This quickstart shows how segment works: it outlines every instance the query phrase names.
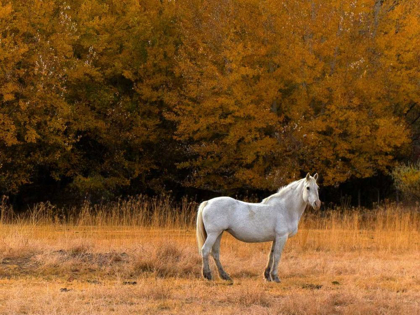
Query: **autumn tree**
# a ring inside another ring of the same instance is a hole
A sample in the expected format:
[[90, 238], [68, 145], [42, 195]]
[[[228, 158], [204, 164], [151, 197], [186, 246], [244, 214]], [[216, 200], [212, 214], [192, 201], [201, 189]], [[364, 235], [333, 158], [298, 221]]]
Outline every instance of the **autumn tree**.
[[321, 170], [326, 184], [338, 184], [353, 178], [371, 177], [378, 172], [387, 172], [401, 151], [409, 142], [409, 131], [403, 119], [398, 114], [396, 101], [389, 92], [393, 87], [390, 79], [393, 75], [387, 65], [388, 60], [379, 44], [387, 34], [386, 28], [393, 20], [391, 13], [392, 9], [388, 7], [381, 8], [385, 13], [378, 17], [378, 9], [373, 1], [349, 2], [342, 1], [336, 6], [326, 6], [320, 2], [311, 6], [307, 11], [296, 8], [297, 19], [302, 19], [302, 15], [311, 16], [303, 32], [309, 32], [310, 36], [303, 34], [301, 44], [306, 48], [306, 52], [302, 53], [302, 70], [308, 79], [299, 89], [299, 94], [307, 99], [306, 118], [298, 135], [303, 141], [304, 145], [300, 155], [301, 165], [309, 169]]
[[244, 187], [264, 189], [283, 184], [305, 170], [321, 172], [325, 185], [338, 184], [350, 179], [368, 177], [380, 172], [387, 172], [394, 162], [399, 151], [409, 143], [409, 130], [396, 109], [395, 99], [390, 97], [389, 89], [391, 72], [385, 67], [387, 60], [379, 45], [383, 37], [388, 34], [383, 28], [395, 19], [391, 13], [395, 8], [380, 8], [388, 13], [379, 13], [374, 1], [343, 1], [326, 3], [322, 1], [285, 1], [280, 4], [273, 1], [228, 1], [209, 3], [189, 1], [191, 16], [186, 16], [183, 25], [187, 40], [182, 48], [178, 68], [185, 80], [175, 107], [175, 119], [178, 123], [177, 137], [187, 148], [188, 160], [178, 166], [188, 168], [192, 174], [187, 183], [209, 189], [222, 190]]
[[405, 164], [401, 164], [396, 167], [395, 168], [392, 173], [395, 183], [396, 188], [401, 191], [406, 199], [410, 201], [418, 201], [420, 197], [420, 163], [418, 160], [417, 163]]
[[416, 1], [401, 0], [390, 2], [375, 0], [350, 1], [290, 0], [197, 1], [106, 0], [34, 1], [11, 0], [0, 3], [0, 189], [2, 193], [16, 193], [27, 187], [36, 187], [35, 194], [51, 185], [71, 196], [105, 198], [122, 193], [154, 192], [189, 187], [227, 193], [248, 190], [274, 189], [310, 171], [320, 173], [325, 185], [337, 185], [344, 182], [388, 173], [399, 159], [410, 157], [420, 138], [419, 51], [420, 38], [419, 5]]
[[71, 110], [65, 100], [66, 90], [66, 70], [71, 66], [73, 32], [61, 12], [66, 9], [52, 1], [14, 1], [0, 6], [0, 26], [1, 30], [0, 57], [0, 165], [0, 186], [3, 193], [9, 191], [16, 192], [24, 184], [31, 182], [34, 177], [43, 177], [45, 172], [56, 178], [71, 171], [72, 149], [74, 142], [73, 134], [68, 128], [73, 119]]
[[81, 62], [69, 72], [69, 87], [68, 100], [81, 115], [73, 127], [78, 137], [77, 152], [81, 159], [73, 185], [80, 190], [100, 193], [113, 192], [119, 187], [130, 185], [133, 179], [144, 188], [151, 186], [158, 190], [162, 186], [162, 182], [157, 183], [148, 175], [156, 169], [162, 170], [168, 165], [161, 152], [166, 150], [165, 144], [171, 139], [169, 126], [164, 124], [162, 112], [165, 108], [164, 93], [172, 83], [172, 66], [173, 56], [176, 51], [178, 38], [173, 6], [163, 4], [155, 6], [137, 1], [109, 1], [105, 3], [94, 1], [84, 1], [74, 12], [80, 34], [75, 46], [75, 54]]
[[190, 175], [185, 184], [212, 190], [220, 190], [246, 188], [272, 188], [284, 180], [282, 173], [292, 173], [294, 160], [288, 147], [291, 140], [287, 136], [290, 132], [289, 124], [284, 114], [272, 109], [272, 104], [278, 101], [280, 96], [278, 79], [283, 75], [269, 57], [275, 52], [273, 45], [275, 39], [270, 28], [268, 18], [260, 9], [258, 1], [237, 2], [233, 1], [205, 2], [190, 1], [183, 17], [182, 28], [184, 40], [178, 59], [177, 68], [184, 80], [178, 96], [173, 103], [175, 114], [171, 117], [178, 125], [176, 137], [186, 149], [186, 161], [179, 164], [179, 168], [188, 168]]
[[66, 183], [77, 193], [106, 197], [118, 192], [120, 188], [130, 186], [134, 180], [143, 189], [163, 190], [165, 176], [170, 177], [176, 149], [169, 150], [173, 142], [170, 123], [166, 123], [162, 113], [165, 109], [164, 92], [175, 84], [172, 68], [179, 38], [174, 5], [165, 3], [156, 5], [148, 1], [93, 1], [71, 1], [61, 4], [54, 1], [14, 1], [1, 7], [0, 15], [2, 28], [1, 39], [1, 95], [0, 124], [1, 166], [0, 185], [3, 192], [16, 192], [24, 184], [37, 183], [44, 178]]

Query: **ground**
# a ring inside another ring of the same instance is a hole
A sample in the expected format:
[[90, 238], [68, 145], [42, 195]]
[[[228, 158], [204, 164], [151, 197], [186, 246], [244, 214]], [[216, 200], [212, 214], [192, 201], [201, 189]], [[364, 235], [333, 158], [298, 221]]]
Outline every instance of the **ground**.
[[[346, 243], [331, 243], [335, 237], [349, 238], [346, 231], [335, 231], [333, 237], [329, 231], [302, 230], [300, 236], [289, 240], [283, 255], [279, 271], [282, 282], [278, 284], [265, 282], [262, 276], [270, 244], [248, 244], [240, 242], [227, 235], [223, 237], [221, 259], [226, 269], [233, 278], [233, 283], [220, 280], [210, 281], [203, 280], [200, 274], [201, 263], [196, 244], [193, 230], [150, 229], [144, 228], [40, 226], [2, 226], [0, 242], [0, 314], [242, 314], [420, 314], [420, 280], [418, 247], [382, 248], [375, 243], [375, 233], [366, 234]], [[418, 234], [412, 234], [413, 241], [419, 242]], [[373, 240], [371, 246], [362, 240]]]

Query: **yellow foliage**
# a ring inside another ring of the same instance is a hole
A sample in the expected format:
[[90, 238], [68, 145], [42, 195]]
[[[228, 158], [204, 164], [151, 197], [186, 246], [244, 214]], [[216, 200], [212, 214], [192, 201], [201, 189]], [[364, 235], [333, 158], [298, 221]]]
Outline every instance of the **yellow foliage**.
[[409, 199], [418, 201], [420, 197], [420, 161], [415, 164], [400, 164], [394, 169], [392, 174], [397, 188]]
[[353, 178], [362, 178], [388, 172], [398, 159], [407, 156], [411, 137], [419, 128], [415, 113], [420, 103], [418, 62], [420, 58], [420, 6], [418, 1], [389, 2], [368, 0], [315, 1], [198, 1], [105, 0], [37, 1], [13, 0], [0, 6], [0, 165], [0, 190], [4, 192], [17, 191], [23, 183], [53, 178], [57, 182], [63, 181], [82, 194], [96, 192], [99, 197], [128, 186], [157, 191], [178, 185], [220, 191], [247, 189], [274, 189], [310, 171], [316, 171], [323, 175], [324, 185], [338, 184]]

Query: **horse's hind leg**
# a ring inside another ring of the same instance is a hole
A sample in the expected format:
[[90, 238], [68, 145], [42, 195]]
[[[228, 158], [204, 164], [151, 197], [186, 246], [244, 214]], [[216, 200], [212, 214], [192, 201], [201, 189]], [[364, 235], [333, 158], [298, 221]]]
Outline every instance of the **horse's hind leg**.
[[211, 252], [213, 246], [217, 239], [219, 235], [219, 233], [208, 233], [206, 240], [202, 248], [201, 255], [202, 253], [203, 263], [203, 277], [209, 280], [212, 280], [212, 276], [209, 264], [209, 256]]
[[220, 244], [223, 233], [223, 231], [217, 238], [212, 248], [212, 255], [216, 264], [219, 274], [220, 277], [224, 280], [232, 281], [229, 275], [225, 272], [222, 266], [219, 258], [220, 254]]

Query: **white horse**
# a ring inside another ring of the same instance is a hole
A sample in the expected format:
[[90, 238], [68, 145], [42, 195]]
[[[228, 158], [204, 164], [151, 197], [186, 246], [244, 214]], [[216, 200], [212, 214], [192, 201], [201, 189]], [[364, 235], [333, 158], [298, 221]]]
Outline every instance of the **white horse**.
[[227, 231], [237, 239], [246, 242], [273, 242], [264, 274], [264, 278], [268, 281], [280, 282], [278, 275], [278, 266], [284, 246], [288, 238], [297, 234], [299, 221], [307, 205], [311, 205], [315, 209], [319, 209], [321, 204], [318, 193], [318, 186], [316, 182], [318, 174], [312, 176], [308, 173], [306, 177], [296, 181], [280, 189], [277, 193], [270, 196], [259, 203], [247, 203], [228, 197], [218, 197], [201, 203], [198, 209], [197, 224], [197, 237], [198, 245], [203, 261], [203, 276], [210, 281], [212, 276], [209, 264], [209, 254], [213, 255], [220, 277], [225, 280], [231, 280], [230, 276], [224, 271], [219, 259], [220, 243], [223, 232]]

